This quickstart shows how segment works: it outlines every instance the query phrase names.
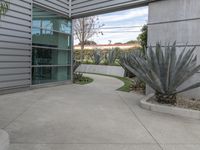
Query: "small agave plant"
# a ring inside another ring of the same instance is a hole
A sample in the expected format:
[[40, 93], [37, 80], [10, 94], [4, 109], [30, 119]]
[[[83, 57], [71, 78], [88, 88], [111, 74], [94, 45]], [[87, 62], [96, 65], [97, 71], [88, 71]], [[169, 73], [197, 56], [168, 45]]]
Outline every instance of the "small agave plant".
[[134, 52], [127, 54], [122, 55], [120, 59], [122, 64], [130, 71], [136, 75], [140, 79], [148, 84], [151, 88], [155, 90], [156, 99], [159, 103], [174, 104], [176, 103], [176, 97], [178, 93], [184, 92], [195, 88], [200, 87], [200, 82], [199, 82], [188, 87], [180, 90], [178, 90], [181, 85], [187, 80], [200, 70], [200, 65], [197, 65], [197, 57], [194, 53], [195, 47], [191, 49], [186, 49], [186, 46], [179, 55], [176, 48], [176, 43], [173, 44], [173, 46], [166, 46], [163, 49], [159, 43], [157, 43], [155, 50], [151, 45], [144, 55], [139, 52]]
[[100, 50], [99, 49], [95, 49], [93, 52], [92, 59], [94, 63], [94, 64], [99, 65], [101, 63], [102, 59], [102, 54]]
[[113, 65], [115, 62], [117, 58], [119, 51], [118, 49], [111, 49], [106, 56], [106, 60], [109, 65]]
[[82, 76], [82, 73], [80, 73], [76, 72], [77, 68], [81, 65], [81, 62], [75, 60], [75, 57], [73, 60], [73, 82], [75, 82], [78, 78], [79, 80]]

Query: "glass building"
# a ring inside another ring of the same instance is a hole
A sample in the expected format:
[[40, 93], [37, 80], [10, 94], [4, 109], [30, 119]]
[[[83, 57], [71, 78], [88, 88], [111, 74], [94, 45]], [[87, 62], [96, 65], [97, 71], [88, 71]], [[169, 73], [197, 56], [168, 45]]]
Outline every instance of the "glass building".
[[[6, 14], [0, 17], [0, 94], [26, 90], [33, 88], [47, 85], [47, 86], [56, 84], [71, 83], [72, 79], [71, 55], [72, 47], [72, 24], [71, 20], [121, 10], [143, 6], [149, 6], [148, 35], [148, 42], [155, 46], [157, 39], [163, 43], [165, 43], [176, 41], [182, 46], [189, 41], [188, 46], [197, 46], [197, 59], [199, 64], [200, 62], [199, 39], [199, 14], [199, 0], [189, 1], [191, 0], [185, 1], [184, 5], [179, 5], [183, 0], [168, 0], [164, 1], [156, 0], [9, 0], [9, 8]], [[191, 82], [196, 82], [196, 79], [200, 77], [198, 72], [191, 80]], [[187, 12], [185, 15], [180, 15], [179, 10]], [[171, 8], [172, 13], [168, 13], [167, 8]], [[185, 11], [186, 7], [194, 11]], [[198, 96], [200, 94], [194, 94]]]
[[65, 81], [71, 80], [71, 47], [72, 25], [71, 20], [54, 13], [37, 7], [33, 7], [33, 11], [32, 32], [32, 85], [40, 84]]

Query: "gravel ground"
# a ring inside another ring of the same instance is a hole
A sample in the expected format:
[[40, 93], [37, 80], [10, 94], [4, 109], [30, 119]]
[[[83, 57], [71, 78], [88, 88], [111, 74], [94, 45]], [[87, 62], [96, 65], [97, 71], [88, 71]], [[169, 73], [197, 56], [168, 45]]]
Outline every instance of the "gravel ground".
[[[177, 103], [175, 105], [163, 104], [162, 105], [170, 106], [174, 107], [187, 108], [185, 109], [199, 110], [200, 112], [200, 99], [190, 99], [178, 96], [177, 99]], [[161, 104], [157, 102], [155, 98], [155, 97], [152, 98], [148, 101], [155, 104]]]

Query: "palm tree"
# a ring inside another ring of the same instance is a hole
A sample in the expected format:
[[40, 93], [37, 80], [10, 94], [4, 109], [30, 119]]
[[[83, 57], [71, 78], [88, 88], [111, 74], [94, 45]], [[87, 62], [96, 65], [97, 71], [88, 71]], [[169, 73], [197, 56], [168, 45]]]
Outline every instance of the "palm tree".
[[179, 93], [199, 87], [200, 87], [200, 82], [194, 84], [186, 88], [179, 90], [178, 89], [182, 84], [200, 70], [200, 65], [197, 65], [197, 57], [194, 53], [195, 47], [187, 50], [186, 46], [182, 52], [178, 55], [175, 42], [172, 46], [165, 46], [165, 48], [162, 48], [159, 42], [154, 50], [152, 46], [148, 47], [150, 48], [143, 54], [139, 52], [133, 52], [128, 55], [122, 55], [120, 60], [123, 65], [130, 71], [135, 74], [138, 78], [145, 82], [152, 88], [154, 88], [157, 101], [161, 103], [174, 104], [176, 103], [176, 95]]

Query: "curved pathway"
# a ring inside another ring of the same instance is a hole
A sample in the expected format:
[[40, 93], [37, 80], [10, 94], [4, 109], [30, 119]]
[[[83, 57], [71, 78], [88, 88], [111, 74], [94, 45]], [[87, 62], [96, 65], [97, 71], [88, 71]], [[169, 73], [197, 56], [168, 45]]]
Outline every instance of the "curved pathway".
[[104, 76], [92, 75], [87, 75], [94, 79], [93, 83], [86, 85], [66, 85], [48, 88], [39, 89], [20, 93], [11, 94], [0, 96], [0, 127], [4, 129], [9, 133], [11, 140], [11, 150], [163, 150], [195, 150], [200, 149], [200, 121], [151, 112], [141, 109], [138, 105], [139, 100], [144, 96], [133, 93], [129, 93], [119, 92], [115, 90], [124, 84], [122, 82], [114, 78]]

